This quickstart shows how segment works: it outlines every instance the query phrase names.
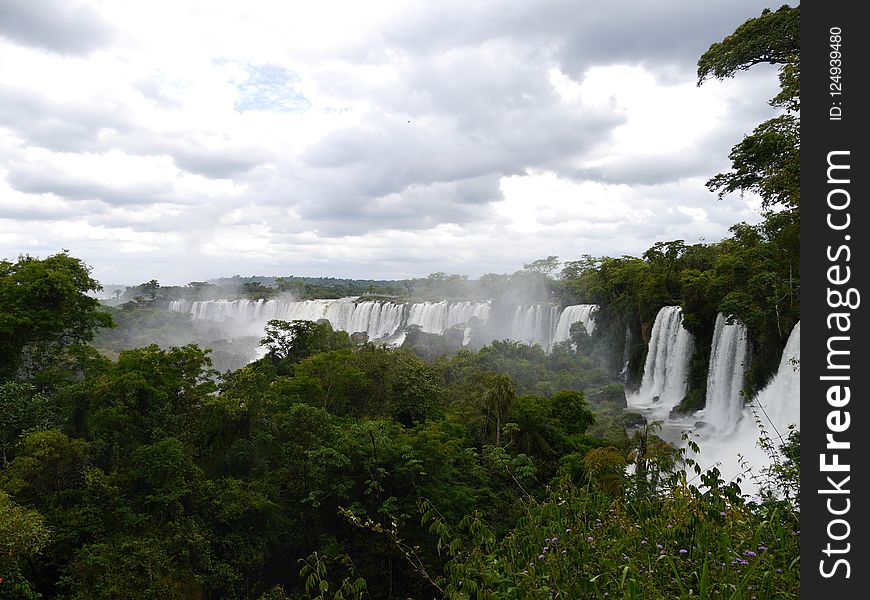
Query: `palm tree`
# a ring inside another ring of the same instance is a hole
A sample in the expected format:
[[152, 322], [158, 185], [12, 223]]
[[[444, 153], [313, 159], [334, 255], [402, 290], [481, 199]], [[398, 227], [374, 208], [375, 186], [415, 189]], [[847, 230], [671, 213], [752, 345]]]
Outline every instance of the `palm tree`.
[[490, 373], [485, 376], [483, 398], [488, 414], [490, 411], [495, 415], [496, 421], [496, 446], [500, 446], [501, 421], [503, 416], [507, 413], [511, 404], [516, 398], [517, 394], [515, 385], [508, 374], [504, 373]]

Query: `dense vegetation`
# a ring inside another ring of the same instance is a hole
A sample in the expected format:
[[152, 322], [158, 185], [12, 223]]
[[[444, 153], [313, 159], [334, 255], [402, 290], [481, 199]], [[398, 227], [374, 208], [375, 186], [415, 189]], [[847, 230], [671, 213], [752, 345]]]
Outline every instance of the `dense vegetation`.
[[[676, 451], [658, 441], [647, 427], [627, 436], [621, 389], [587, 356], [563, 343], [551, 353], [507, 341], [428, 362], [405, 350], [358, 344], [325, 323], [272, 321], [263, 340], [265, 358], [216, 378], [207, 354], [195, 346], [127, 350], [112, 361], [77, 343], [65, 346], [33, 376], [10, 378], [1, 385], [3, 454], [0, 475], [3, 555], [0, 594], [16, 597], [123, 598], [272, 598], [341, 597], [544, 597], [552, 589], [567, 597], [654, 591], [668, 598], [682, 585], [718, 598], [733, 585], [794, 591], [797, 522], [787, 504], [772, 502], [762, 511], [751, 509], [732, 487], [708, 473], [700, 489], [687, 482]], [[69, 284], [63, 275], [54, 277], [57, 286]]]
[[[218, 334], [194, 329], [185, 316], [159, 310], [160, 302], [181, 297], [209, 297], [221, 285], [198, 282], [172, 290], [153, 280], [128, 291], [125, 304], [109, 312], [87, 294], [100, 289], [85, 264], [67, 254], [0, 262], [0, 598], [255, 598], [516, 598], [735, 599], [799, 597], [799, 509], [796, 435], [781, 449], [766, 439], [774, 467], [754, 473], [763, 494], [751, 502], [714, 470], [704, 472], [656, 435], [656, 428], [624, 413], [624, 392], [610, 355], [621, 351], [626, 327], [634, 340], [631, 365], [638, 377], [651, 322], [662, 305], [682, 304], [686, 325], [700, 340], [686, 409], [702, 397], [704, 361], [717, 311], [746, 323], [755, 345], [748, 386], [761, 386], [798, 316], [799, 201], [794, 169], [797, 156], [797, 8], [785, 7], [750, 20], [700, 58], [698, 78], [727, 77], [760, 61], [781, 63], [782, 93], [773, 101], [785, 114], [760, 126], [732, 151], [734, 171], [710, 179], [711, 190], [759, 192], [768, 211], [761, 225], [736, 224], [730, 238], [714, 244], [657, 243], [641, 257], [587, 258], [561, 263], [553, 256], [529, 264], [516, 274], [476, 280], [442, 274], [405, 283], [362, 282], [357, 286], [296, 278], [238, 281], [250, 299], [276, 293], [462, 298], [494, 297], [521, 282], [520, 299], [599, 303], [597, 334], [590, 340], [581, 329], [550, 352], [504, 340], [476, 350], [436, 351], [437, 342], [418, 332], [403, 349], [377, 347], [320, 323], [271, 321], [262, 337], [263, 358], [242, 366], [212, 360], [212, 352], [169, 337], [169, 331], [188, 328], [198, 337]], [[88, 343], [114, 320], [128, 331], [160, 332], [157, 338], [100, 337], [101, 353]]]

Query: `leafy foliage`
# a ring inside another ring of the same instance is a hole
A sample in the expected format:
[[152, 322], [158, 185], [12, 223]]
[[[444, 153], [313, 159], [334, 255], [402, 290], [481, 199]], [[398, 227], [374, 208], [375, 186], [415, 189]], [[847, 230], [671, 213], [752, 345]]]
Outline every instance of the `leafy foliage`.
[[800, 7], [783, 6], [775, 12], [765, 9], [759, 17], [748, 20], [722, 41], [713, 44], [698, 62], [698, 85], [710, 77], [721, 79], [734, 76], [736, 72], [764, 63], [780, 65], [780, 93], [770, 101], [772, 105], [785, 108], [787, 112], [763, 123], [733, 148], [730, 157], [733, 169], [730, 173], [716, 175], [706, 184], [710, 189], [718, 191], [720, 199], [727, 194], [735, 191], [756, 193], [761, 197], [764, 207], [770, 209], [779, 204], [793, 210], [799, 205], [800, 187], [800, 136], [799, 105]]
[[89, 269], [80, 261], [63, 252], [44, 259], [21, 255], [16, 263], [5, 260], [0, 261], [0, 377], [13, 375], [20, 369], [31, 374], [65, 347], [90, 341], [96, 328], [112, 326], [111, 317], [101, 309], [99, 301], [85, 293], [101, 289], [100, 284], [89, 276]]

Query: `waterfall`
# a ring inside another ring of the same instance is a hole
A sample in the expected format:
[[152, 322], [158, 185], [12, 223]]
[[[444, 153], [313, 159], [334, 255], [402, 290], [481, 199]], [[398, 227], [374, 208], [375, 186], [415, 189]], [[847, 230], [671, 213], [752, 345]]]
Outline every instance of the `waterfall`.
[[772, 437], [776, 437], [777, 433], [785, 437], [787, 432], [788, 425], [793, 424], [800, 428], [800, 372], [799, 368], [800, 352], [800, 321], [794, 327], [785, 346], [776, 374], [766, 387], [762, 389], [751, 402], [760, 415], [762, 422]]
[[763, 469], [770, 466], [770, 456], [757, 444], [761, 433], [754, 417], [755, 412], [776, 447], [787, 439], [789, 424], [800, 428], [800, 373], [797, 362], [800, 357], [800, 322], [793, 329], [784, 348], [776, 374], [766, 387], [762, 389], [750, 403], [742, 408], [742, 417], [731, 432], [725, 433], [714, 427], [700, 429], [696, 440], [700, 447], [700, 455], [692, 455], [705, 470], [715, 465], [720, 469], [722, 479], [730, 481], [739, 475], [742, 479], [740, 485], [743, 492], [752, 495], [758, 492], [756, 482], [745, 474], [745, 470], [738, 455], [742, 456], [742, 461], [749, 465], [757, 476]]
[[683, 398], [686, 392], [689, 363], [694, 349], [694, 343], [691, 335], [682, 325], [682, 314], [680, 306], [665, 306], [658, 312], [653, 327], [641, 385], [637, 393], [627, 395], [628, 406], [636, 408], [652, 408], [657, 418], [666, 417], [670, 412]]
[[619, 374], [620, 378], [625, 385], [628, 381], [628, 374], [632, 343], [633, 339], [631, 327], [626, 324], [623, 348], [622, 363], [622, 368]]
[[170, 310], [190, 313], [194, 319], [222, 322], [245, 328], [249, 335], [259, 335], [266, 321], [276, 319], [288, 321], [299, 320], [316, 321], [322, 319], [328, 320], [334, 329], [350, 333], [365, 332], [371, 340], [378, 340], [388, 338], [396, 334], [402, 326], [405, 318], [405, 305], [396, 303], [367, 301], [358, 303], [351, 298], [333, 300], [307, 300], [301, 301], [279, 300], [246, 300], [172, 301], [169, 306]]
[[485, 324], [489, 318], [490, 306], [489, 302], [460, 302], [442, 301], [440, 302], [427, 302], [411, 304], [409, 311], [408, 325], [419, 325], [424, 333], [442, 334], [449, 329], [457, 325], [468, 325], [473, 317]]
[[179, 312], [189, 312], [194, 319], [222, 322], [235, 327], [243, 327], [248, 335], [259, 335], [267, 320], [276, 319], [288, 321], [299, 320], [316, 321], [322, 319], [328, 320], [333, 328], [350, 333], [365, 332], [370, 340], [387, 340], [400, 345], [406, 325], [418, 325], [426, 333], [442, 334], [450, 328], [458, 325], [465, 326], [464, 340], [467, 345], [473, 333], [468, 326], [474, 318], [485, 324], [489, 316], [490, 304], [486, 302], [428, 302], [411, 304], [373, 301], [356, 302], [355, 298], [319, 299], [298, 301], [284, 300], [219, 300], [197, 301], [174, 300], [170, 304], [168, 309]]
[[510, 339], [521, 343], [538, 344], [547, 351], [556, 343], [570, 339], [570, 325], [581, 321], [590, 335], [595, 329], [594, 314], [598, 307], [592, 304], [568, 306], [563, 311], [553, 304], [535, 304], [503, 307], [496, 318], [492, 318], [492, 302], [452, 301], [405, 303], [373, 301], [357, 302], [355, 298], [319, 299], [299, 301], [281, 300], [215, 300], [199, 301], [177, 300], [170, 302], [169, 310], [190, 313], [194, 319], [221, 322], [236, 328], [246, 326], [247, 335], [258, 335], [267, 320], [278, 319], [287, 321], [327, 319], [334, 329], [350, 333], [365, 332], [371, 340], [382, 340], [401, 345], [406, 326], [419, 326], [422, 332], [441, 335], [454, 327], [463, 327], [463, 345], [475, 344], [480, 346], [497, 339]]
[[582, 322], [586, 330], [587, 334], [591, 335], [595, 328], [594, 312], [597, 310], [598, 306], [593, 304], [583, 304], [565, 307], [560, 316], [556, 326], [552, 341], [552, 345], [570, 339], [570, 329], [571, 325], [577, 322]]
[[558, 308], [554, 305], [542, 304], [516, 306], [514, 310], [510, 322], [507, 338], [519, 342], [530, 344], [538, 344], [545, 350], [549, 349], [554, 336], [557, 319]]
[[746, 362], [748, 354], [748, 345], [746, 327], [741, 323], [727, 324], [724, 315], [719, 313], [716, 319], [710, 357], [707, 382], [706, 405], [704, 411], [704, 421], [710, 424], [721, 434], [731, 433], [742, 416], [744, 403], [741, 393], [743, 387]]

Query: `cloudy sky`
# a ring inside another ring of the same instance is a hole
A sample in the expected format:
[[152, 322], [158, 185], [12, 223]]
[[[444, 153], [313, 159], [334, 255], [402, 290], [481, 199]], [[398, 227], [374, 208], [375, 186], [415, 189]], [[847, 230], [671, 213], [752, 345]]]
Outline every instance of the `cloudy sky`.
[[749, 0], [249, 0], [245, 1], [141, 0], [0, 0], [0, 258], [15, 260], [20, 253], [44, 257], [64, 249], [87, 262], [103, 284], [133, 284], [156, 278], [166, 285], [230, 275], [311, 275], [397, 279], [443, 271], [470, 275], [514, 272], [537, 257], [639, 254], [657, 240], [718, 241], [735, 222], [760, 220], [757, 199], [733, 196], [720, 203], [703, 182], [728, 166], [729, 148], [772, 112], [766, 101], [777, 92], [775, 70], [760, 66], [729, 81], [695, 85], [697, 57], [748, 18], [781, 4]]

